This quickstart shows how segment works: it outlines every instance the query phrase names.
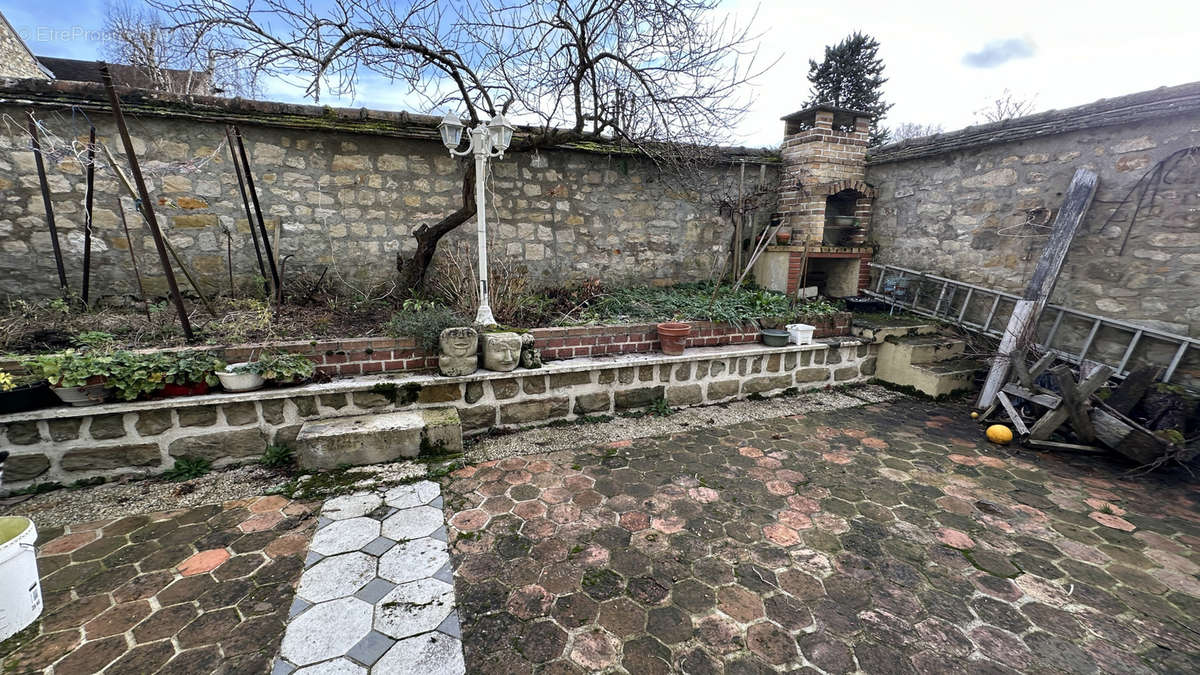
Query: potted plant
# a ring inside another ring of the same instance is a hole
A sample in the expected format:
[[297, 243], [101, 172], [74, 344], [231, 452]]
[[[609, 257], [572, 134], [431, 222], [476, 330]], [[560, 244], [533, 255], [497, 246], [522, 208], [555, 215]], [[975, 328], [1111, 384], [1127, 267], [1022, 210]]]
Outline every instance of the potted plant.
[[171, 359], [165, 372], [165, 383], [159, 394], [165, 397], [200, 395], [207, 394], [211, 386], [215, 386], [219, 381], [216, 372], [224, 368], [226, 363], [211, 352], [194, 351], [170, 355]]
[[663, 353], [669, 355], [682, 355], [685, 349], [686, 341], [692, 330], [691, 324], [679, 321], [657, 323], [657, 332]]
[[170, 355], [159, 353], [136, 354], [126, 351], [112, 353], [112, 364], [106, 383], [120, 399], [130, 401], [159, 392], [166, 382], [166, 371], [170, 365]]
[[286, 353], [263, 354], [256, 363], [258, 367], [257, 371], [264, 379], [272, 382], [277, 385], [297, 384], [311, 377], [315, 371], [315, 364], [308, 358], [300, 354]]
[[760, 331], [760, 338], [764, 345], [774, 347], [779, 347], [786, 346], [789, 339], [789, 334], [786, 327], [792, 317], [785, 315], [770, 315], [759, 318], [758, 322]]
[[776, 233], [775, 237], [777, 245], [788, 245], [790, 241], [792, 232], [788, 229], [780, 228]]
[[263, 378], [257, 371], [257, 362], [242, 362], [227, 365], [223, 368], [214, 372], [224, 389], [231, 392], [242, 392], [251, 391], [261, 388], [265, 382]]
[[48, 382], [54, 394], [63, 402], [75, 406], [89, 406], [104, 403], [112, 394], [107, 382], [115, 364], [113, 355], [67, 350], [62, 353], [33, 356], [21, 362], [31, 374]]
[[7, 414], [30, 411], [58, 405], [59, 400], [53, 393], [45, 380], [27, 376], [17, 376], [0, 370], [0, 414]]

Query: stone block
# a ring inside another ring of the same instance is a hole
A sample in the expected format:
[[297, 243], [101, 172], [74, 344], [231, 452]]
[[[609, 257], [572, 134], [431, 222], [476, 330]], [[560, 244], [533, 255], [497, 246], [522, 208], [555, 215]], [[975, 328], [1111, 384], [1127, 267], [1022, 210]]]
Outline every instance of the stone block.
[[542, 399], [516, 402], [503, 405], [500, 410], [500, 424], [524, 424], [567, 416], [569, 409], [569, 400], [565, 397], [551, 397]]
[[430, 448], [436, 454], [455, 454], [463, 452], [462, 427], [460, 418], [456, 409], [452, 407], [445, 408], [425, 409], [418, 412], [423, 417], [424, 427], [423, 433], [426, 447]]
[[873, 376], [875, 373], [877, 360], [875, 356], [864, 360], [860, 365], [860, 371], [863, 376]]
[[145, 411], [137, 413], [137, 420], [135, 424], [135, 428], [138, 434], [142, 436], [152, 436], [157, 435], [170, 428], [173, 423], [171, 410], [155, 410], [153, 411]]
[[65, 419], [49, 420], [47, 425], [51, 441], [60, 442], [78, 439], [81, 422], [81, 418], [69, 418]]
[[787, 371], [791, 371], [795, 369], [797, 361], [797, 352], [789, 352], [784, 357], [783, 369]]
[[452, 384], [432, 385], [423, 387], [418, 395], [418, 403], [431, 403], [452, 402], [460, 400], [462, 395], [461, 386], [456, 383]]
[[470, 431], [489, 428], [496, 423], [496, 407], [491, 405], [482, 405], [471, 407], [459, 409], [459, 417], [464, 431]]
[[465, 390], [464, 399], [466, 403], [473, 404], [482, 398], [484, 393], [483, 382], [470, 382], [465, 385]]
[[[315, 396], [301, 396], [290, 400], [296, 408], [298, 414], [302, 417], [311, 417], [317, 415], [317, 402]], [[356, 402], [357, 405], [357, 397]]]
[[216, 423], [216, 406], [196, 406], [194, 407], [181, 408], [177, 410], [179, 422], [179, 426], [184, 427], [211, 426]]
[[653, 386], [615, 392], [614, 401], [616, 409], [633, 409], [644, 408], [663, 398], [665, 388], [661, 386]]
[[523, 378], [522, 383], [524, 394], [541, 394], [547, 392], [546, 378], [543, 376], [532, 376]]
[[824, 363], [827, 365], [833, 365], [841, 363], [843, 359], [842, 358], [841, 348], [832, 346], [827, 350], [825, 352], [825, 358]]
[[692, 374], [692, 363], [683, 363], [675, 366], [674, 378], [678, 381], [686, 381], [690, 379]]
[[321, 406], [331, 408], [338, 410], [349, 404], [347, 394], [343, 393], [336, 393], [334, 394], [324, 394], [319, 396], [319, 402]]
[[587, 384], [591, 384], [591, 373], [587, 371], [572, 372], [553, 374], [549, 376], [551, 390], [567, 386]]
[[60, 461], [61, 469], [70, 472], [119, 469], [129, 467], [158, 466], [161, 462], [161, 455], [158, 445], [153, 443], [143, 443], [106, 447], [96, 447], [74, 448], [65, 453]]
[[695, 378], [698, 380], [708, 377], [710, 362], [706, 361], [702, 361], [695, 364]]
[[671, 376], [673, 368], [671, 365], [664, 365], [659, 366], [658, 370], [659, 376], [659, 381], [666, 383], [671, 381]]
[[626, 368], [622, 368], [618, 370], [618, 381], [622, 384], [632, 384], [635, 380], [636, 370], [632, 367], [628, 367]]
[[665, 393], [665, 398], [669, 406], [686, 406], [699, 404], [704, 399], [700, 384], [690, 384], [688, 385], [667, 386]]
[[185, 456], [200, 457], [214, 461], [227, 458], [239, 458], [254, 457], [262, 454], [266, 446], [266, 438], [257, 427], [238, 430], [226, 431], [176, 439], [169, 444], [168, 453], [173, 457], [181, 457]]
[[354, 403], [357, 407], [370, 409], [386, 407], [392, 405], [392, 397], [384, 392], [353, 392], [353, 399]]
[[612, 404], [612, 395], [608, 392], [599, 392], [588, 394], [581, 394], [575, 397], [574, 413], [578, 415], [585, 415], [600, 412], [606, 412], [610, 411]]
[[295, 440], [297, 464], [304, 469], [331, 469], [341, 465], [362, 465], [389, 462], [419, 456], [425, 419], [419, 411], [402, 411], [305, 422]]
[[11, 456], [4, 462], [4, 473], [3, 477], [5, 481], [18, 481], [31, 480], [45, 473], [50, 467], [50, 461], [46, 455], [41, 454]]
[[279, 398], [274, 400], [265, 400], [260, 402], [261, 409], [263, 420], [269, 424], [282, 424], [284, 420], [284, 409], [283, 407], [284, 401]]
[[768, 356], [766, 364], [766, 370], [769, 372], [779, 372], [781, 363], [781, 354], [773, 354]]
[[835, 369], [833, 375], [835, 381], [847, 381], [857, 378], [859, 374], [859, 369], [854, 366], [849, 366]]
[[742, 393], [747, 394], [760, 393], [768, 391], [783, 389], [790, 387], [792, 384], [792, 378], [787, 375], [775, 375], [750, 378], [744, 381], [742, 387]]
[[718, 377], [724, 373], [726, 368], [726, 365], [724, 361], [713, 361], [710, 366], [709, 371], [709, 375], [712, 377]]
[[185, 214], [173, 216], [172, 223], [175, 228], [194, 229], [200, 229], [212, 227], [217, 227], [219, 223], [218, 215], [214, 214]]
[[281, 445], [294, 446], [296, 438], [303, 425], [301, 424], [294, 424], [281, 427], [275, 430], [271, 443], [275, 445]]
[[640, 366], [638, 369], [638, 380], [644, 382], [653, 382], [655, 379], [655, 370], [654, 366]]
[[709, 401], [713, 401], [726, 398], [737, 395], [740, 389], [740, 381], [736, 379], [715, 381], [708, 384], [707, 396]]
[[598, 384], [610, 384], [614, 382], [616, 377], [616, 372], [610, 368], [599, 372], [598, 377]]
[[123, 414], [111, 414], [93, 417], [89, 426], [89, 435], [96, 440], [106, 440], [120, 438], [126, 434]]
[[817, 368], [803, 368], [795, 372], [794, 381], [796, 384], [800, 384], [822, 382], [829, 378], [829, 371], [824, 368]]
[[520, 391], [518, 379], [502, 379], [491, 381], [494, 397], [499, 400], [514, 398]]
[[254, 424], [258, 422], [258, 414], [256, 406], [254, 402], [243, 402], [239, 403], [229, 404], [222, 407], [225, 418], [227, 423], [232, 426], [244, 426], [250, 424]]
[[40, 433], [36, 422], [15, 422], [7, 425], [6, 438], [8, 442], [17, 445], [28, 445], [37, 443], [41, 440]]

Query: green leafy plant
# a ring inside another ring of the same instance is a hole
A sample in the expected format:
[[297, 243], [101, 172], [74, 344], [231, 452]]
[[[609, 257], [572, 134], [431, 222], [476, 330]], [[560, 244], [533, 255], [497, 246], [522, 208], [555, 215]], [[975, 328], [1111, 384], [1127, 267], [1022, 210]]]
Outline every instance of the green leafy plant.
[[205, 383], [211, 386], [216, 385], [219, 381], [214, 371], [223, 369], [226, 365], [224, 361], [211, 352], [195, 352], [170, 353], [170, 359], [166, 367], [165, 374], [166, 381], [173, 384], [181, 385]]
[[172, 361], [171, 355], [163, 353], [136, 354], [121, 350], [112, 354], [112, 367], [107, 375], [106, 385], [115, 390], [117, 396], [124, 400], [134, 400], [143, 395], [161, 390], [166, 382], [166, 371], [170, 368]]
[[741, 324], [766, 316], [781, 316], [790, 312], [790, 302], [786, 295], [773, 291], [743, 286], [735, 290], [730, 286], [715, 288], [713, 282], [697, 282], [664, 287], [635, 287], [612, 290], [589, 300], [586, 306], [573, 313], [568, 323], [603, 323], [636, 321], [697, 320]]
[[116, 357], [109, 353], [80, 352], [73, 350], [66, 350], [60, 353], [39, 355], [22, 359], [21, 364], [33, 375], [46, 380], [54, 387], [77, 387], [85, 385], [91, 378], [108, 378], [116, 366]]
[[646, 408], [649, 415], [663, 417], [669, 416], [673, 415], [676, 411], [670, 407], [665, 398], [659, 398]]
[[70, 341], [77, 347], [84, 348], [103, 349], [112, 346], [115, 341], [115, 336], [110, 333], [102, 331], [84, 331], [74, 336]]
[[289, 353], [268, 353], [262, 355], [256, 360], [239, 365], [229, 372], [244, 373], [250, 372], [259, 374], [265, 379], [280, 382], [293, 382], [303, 380], [312, 376], [315, 371], [315, 364], [305, 356]]
[[262, 465], [273, 468], [279, 468], [292, 465], [294, 461], [294, 450], [286, 444], [280, 444], [276, 445], [268, 445], [260, 461]]
[[443, 305], [416, 300], [416, 304], [410, 305], [407, 301], [402, 309], [394, 314], [388, 324], [387, 330], [391, 335], [399, 337], [412, 337], [417, 343], [418, 347], [430, 353], [437, 353], [441, 332], [447, 328], [471, 326], [472, 322]]
[[5, 392], [13, 390], [17, 386], [15, 378], [10, 374], [0, 370], [0, 390]]
[[161, 475], [165, 479], [174, 482], [181, 482], [201, 477], [212, 471], [211, 461], [203, 457], [183, 456], [177, 459], [172, 467]]

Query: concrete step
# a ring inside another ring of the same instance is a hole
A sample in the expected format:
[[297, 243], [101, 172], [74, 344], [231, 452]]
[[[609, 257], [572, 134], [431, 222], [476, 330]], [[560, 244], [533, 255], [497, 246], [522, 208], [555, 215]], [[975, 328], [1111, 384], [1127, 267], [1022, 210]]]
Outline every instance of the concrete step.
[[882, 344], [888, 337], [899, 338], [921, 335], [935, 334], [938, 329], [936, 324], [911, 324], [906, 325], [902, 322], [891, 324], [883, 322], [867, 321], [854, 318], [851, 328], [852, 335], [876, 344]]
[[896, 358], [900, 363], [917, 364], [925, 364], [961, 358], [967, 343], [959, 338], [935, 334], [889, 338], [880, 347], [880, 358]]
[[882, 354], [877, 363], [876, 377], [882, 381], [902, 386], [911, 387], [930, 397], [938, 397], [961, 391], [968, 391], [974, 388], [975, 372], [982, 367], [979, 362], [969, 359], [959, 359], [922, 364], [907, 364], [895, 359], [883, 359]]
[[297, 461], [300, 467], [306, 469], [331, 469], [347, 465], [355, 466], [391, 462], [401, 459], [418, 457], [422, 452], [453, 453], [462, 451], [461, 423], [455, 408], [438, 408], [355, 416], [305, 422], [295, 440]]

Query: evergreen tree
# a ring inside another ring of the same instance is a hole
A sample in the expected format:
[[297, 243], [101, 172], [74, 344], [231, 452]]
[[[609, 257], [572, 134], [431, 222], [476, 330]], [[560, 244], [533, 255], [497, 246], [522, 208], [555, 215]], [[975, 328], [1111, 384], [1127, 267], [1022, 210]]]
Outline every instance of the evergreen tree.
[[882, 85], [888, 81], [883, 75], [884, 64], [877, 56], [879, 43], [871, 36], [855, 32], [836, 45], [825, 47], [824, 59], [821, 63], [811, 60], [808, 77], [812, 87], [808, 105], [827, 103], [840, 107], [873, 113], [874, 117], [871, 130], [870, 145], [880, 145], [888, 140], [889, 132], [880, 123], [892, 105], [885, 102], [882, 97]]

